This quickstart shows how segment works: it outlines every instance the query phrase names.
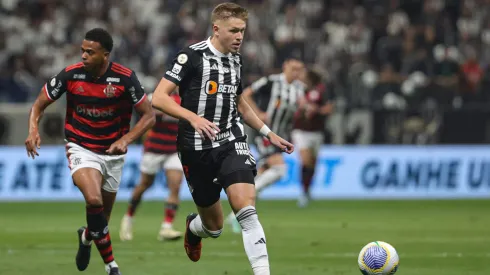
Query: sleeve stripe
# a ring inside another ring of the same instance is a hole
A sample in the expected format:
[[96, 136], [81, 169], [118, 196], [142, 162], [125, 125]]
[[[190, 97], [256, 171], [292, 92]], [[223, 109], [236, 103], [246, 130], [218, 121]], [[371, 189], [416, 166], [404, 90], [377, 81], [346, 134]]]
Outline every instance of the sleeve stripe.
[[49, 100], [53, 102], [54, 101], [56, 100], [52, 99], [48, 92], [47, 85], [46, 83], [43, 88], [44, 91]]
[[135, 107], [142, 103], [147, 96], [146, 93], [145, 93], [141, 99], [136, 103], [134, 105]]

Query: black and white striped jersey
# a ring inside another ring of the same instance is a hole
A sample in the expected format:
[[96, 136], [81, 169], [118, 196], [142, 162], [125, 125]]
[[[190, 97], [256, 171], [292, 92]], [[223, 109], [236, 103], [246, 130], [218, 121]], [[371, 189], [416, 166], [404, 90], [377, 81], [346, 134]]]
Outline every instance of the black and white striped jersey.
[[220, 130], [215, 140], [202, 139], [198, 133], [187, 121], [180, 121], [177, 141], [178, 150], [203, 150], [218, 147], [245, 135], [243, 125], [240, 121], [240, 117], [237, 107], [237, 98], [242, 92], [241, 74], [242, 70], [242, 60], [240, 54], [223, 54], [214, 47], [209, 39], [189, 46], [179, 52], [164, 77], [179, 86], [179, 92], [181, 99], [181, 106], [214, 123], [219, 126]]
[[282, 72], [281, 74], [275, 74], [263, 77], [253, 83], [251, 87], [253, 93], [253, 97], [259, 108], [267, 114], [270, 129], [280, 136], [287, 138], [289, 137], [293, 126], [293, 120], [295, 113], [298, 108], [299, 101], [304, 95], [304, 84], [296, 80], [289, 84], [286, 80], [285, 76]]

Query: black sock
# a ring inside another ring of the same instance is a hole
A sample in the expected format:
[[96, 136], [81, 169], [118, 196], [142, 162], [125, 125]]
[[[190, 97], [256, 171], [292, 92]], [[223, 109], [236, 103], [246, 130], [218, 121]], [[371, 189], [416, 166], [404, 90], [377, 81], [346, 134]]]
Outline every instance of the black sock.
[[87, 221], [88, 229], [93, 240], [105, 264], [115, 261], [113, 256], [111, 240], [108, 228], [108, 223], [103, 211], [103, 206], [98, 206], [96, 207], [87, 207]]

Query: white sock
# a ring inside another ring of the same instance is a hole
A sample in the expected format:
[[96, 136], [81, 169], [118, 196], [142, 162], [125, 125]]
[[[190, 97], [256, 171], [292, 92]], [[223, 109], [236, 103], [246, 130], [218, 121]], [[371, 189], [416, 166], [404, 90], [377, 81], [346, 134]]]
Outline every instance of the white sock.
[[172, 224], [173, 223], [163, 222], [161, 226], [162, 228], [167, 229], [171, 229], [173, 227]]
[[262, 227], [258, 219], [258, 216], [254, 206], [248, 206], [243, 208], [236, 213], [236, 217], [242, 228], [242, 234], [244, 247], [253, 271], [255, 275], [270, 275], [270, 270], [266, 245], [266, 238]]
[[286, 174], [286, 166], [287, 165], [284, 164], [280, 165], [275, 165], [266, 170], [255, 178], [255, 187], [257, 192], [259, 192], [266, 187], [280, 179]]
[[114, 261], [111, 262], [107, 264], [105, 264], [105, 269], [107, 273], [109, 273], [111, 268], [116, 267], [118, 267], [117, 263]]
[[86, 227], [83, 233], [82, 232], [81, 238], [82, 244], [87, 246], [91, 245], [92, 241], [87, 240], [85, 236], [85, 231], [86, 233], [87, 229]]
[[222, 232], [222, 230], [212, 231], [205, 228], [202, 222], [200, 215], [197, 216], [197, 217], [192, 220], [189, 226], [190, 229], [193, 234], [199, 237], [204, 238], [213, 237], [211, 238], [216, 238], [220, 236]]

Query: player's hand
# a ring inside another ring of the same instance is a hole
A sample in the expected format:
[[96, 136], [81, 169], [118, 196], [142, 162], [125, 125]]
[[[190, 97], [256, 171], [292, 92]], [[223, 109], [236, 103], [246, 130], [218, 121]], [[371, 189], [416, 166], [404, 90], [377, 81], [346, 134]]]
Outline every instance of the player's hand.
[[27, 152], [28, 157], [32, 157], [33, 160], [36, 157], [34, 156], [39, 156], [39, 154], [36, 149], [40, 149], [41, 139], [39, 134], [38, 131], [35, 131], [31, 133], [30, 132], [25, 142], [25, 144]]
[[272, 132], [270, 132], [267, 136], [271, 143], [279, 148], [283, 151], [289, 154], [291, 154], [294, 150], [294, 145], [282, 138], [276, 134]]
[[127, 153], [127, 147], [129, 143], [126, 139], [122, 138], [121, 138], [115, 142], [112, 144], [111, 144], [110, 148], [106, 150], [106, 153], [110, 155], [121, 155]]
[[194, 119], [190, 122], [193, 128], [198, 132], [202, 139], [205, 139], [207, 136], [210, 140], [214, 140], [216, 135], [220, 130], [218, 126], [204, 118], [196, 115]]

